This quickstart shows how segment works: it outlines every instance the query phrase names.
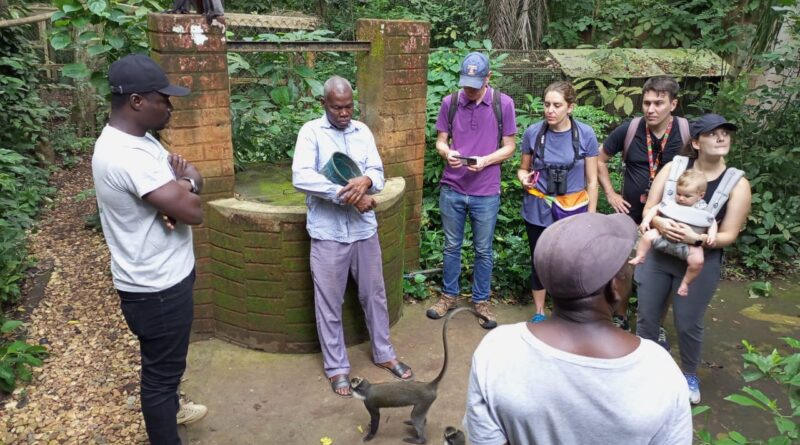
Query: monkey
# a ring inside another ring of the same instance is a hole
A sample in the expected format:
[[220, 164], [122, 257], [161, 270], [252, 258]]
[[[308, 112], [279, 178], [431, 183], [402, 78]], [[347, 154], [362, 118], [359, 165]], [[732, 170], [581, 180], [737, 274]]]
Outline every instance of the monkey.
[[443, 324], [442, 333], [444, 356], [442, 368], [438, 376], [430, 382], [397, 382], [370, 384], [367, 380], [355, 377], [350, 380], [353, 396], [362, 400], [370, 415], [370, 429], [367, 435], [363, 438], [364, 442], [370, 441], [376, 434], [379, 426], [380, 418], [380, 408], [409, 406], [414, 405], [411, 414], [411, 420], [404, 423], [413, 426], [416, 432], [416, 437], [403, 438], [406, 443], [423, 444], [427, 442], [424, 433], [427, 413], [437, 396], [437, 388], [447, 369], [448, 361], [447, 327], [450, 320], [458, 313], [464, 311], [469, 311], [479, 318], [486, 319], [473, 309], [465, 307], [452, 311]]
[[[209, 24], [216, 17], [222, 16], [224, 12], [223, 0], [194, 0], [194, 3], [197, 13], [205, 16]], [[176, 14], [185, 14], [190, 12], [189, 7], [192, 0], [173, 0], [172, 9], [165, 12]]]
[[463, 432], [451, 426], [447, 426], [444, 432], [444, 445], [466, 445], [466, 441], [465, 436]]

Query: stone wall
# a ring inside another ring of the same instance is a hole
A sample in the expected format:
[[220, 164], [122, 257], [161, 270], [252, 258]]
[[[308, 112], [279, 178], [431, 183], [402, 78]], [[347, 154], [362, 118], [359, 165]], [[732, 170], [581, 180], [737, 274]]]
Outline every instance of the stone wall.
[[357, 55], [357, 81], [361, 118], [372, 130], [385, 167], [387, 177], [403, 177], [406, 181], [406, 194], [407, 218], [405, 241], [405, 269], [410, 270], [418, 269], [420, 240], [419, 236], [423, 179], [426, 123], [426, 103], [427, 77], [430, 25], [426, 22], [391, 20], [360, 19], [356, 23], [356, 36], [358, 40], [367, 40], [372, 42], [371, 52]]

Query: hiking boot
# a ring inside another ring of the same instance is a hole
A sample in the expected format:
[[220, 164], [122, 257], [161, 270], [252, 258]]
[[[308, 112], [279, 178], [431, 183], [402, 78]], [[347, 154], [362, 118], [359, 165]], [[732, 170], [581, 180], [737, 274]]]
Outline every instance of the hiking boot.
[[669, 343], [667, 339], [667, 333], [664, 327], [660, 325], [658, 338], [657, 343], [665, 349], [665, 350], [670, 351], [670, 347]]
[[622, 316], [614, 314], [612, 318], [612, 321], [615, 326], [624, 330], [630, 332], [630, 328], [628, 320]]
[[536, 313], [530, 320], [530, 322], [534, 324], [542, 322], [546, 320], [547, 318], [545, 314]]
[[686, 379], [690, 394], [690, 403], [694, 405], [700, 403], [701, 399], [701, 395], [699, 385], [699, 380], [696, 374], [684, 373]]
[[186, 424], [190, 424], [203, 418], [207, 413], [207, 407], [203, 405], [192, 403], [185, 403], [181, 402], [179, 410], [177, 414], [177, 425]]
[[486, 320], [479, 318], [479, 323], [483, 328], [488, 329], [494, 329], [497, 325], [496, 318], [490, 306], [490, 302], [488, 301], [474, 302], [474, 307], [477, 312], [481, 315], [486, 318]]
[[449, 311], [456, 308], [458, 301], [456, 297], [452, 297], [447, 295], [443, 293], [435, 304], [429, 308], [426, 312], [427, 317], [433, 319], [439, 319], [445, 315]]

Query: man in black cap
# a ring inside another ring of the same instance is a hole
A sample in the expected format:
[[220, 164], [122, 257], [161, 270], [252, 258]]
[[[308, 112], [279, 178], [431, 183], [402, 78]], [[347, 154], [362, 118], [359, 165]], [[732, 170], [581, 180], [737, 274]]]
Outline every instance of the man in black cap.
[[612, 312], [619, 298], [612, 288], [615, 278], [624, 267], [636, 238], [636, 225], [624, 214], [605, 215], [586, 213], [561, 220], [548, 227], [539, 238], [534, 259], [536, 269], [544, 286], [554, 299], [552, 317], [538, 324], [524, 323], [501, 326], [486, 335], [474, 354], [470, 376], [465, 424], [474, 445], [533, 443], [541, 444], [610, 443], [691, 444], [693, 435], [691, 413], [685, 379], [669, 354], [654, 342], [642, 339], [615, 327], [611, 320]]
[[199, 171], [181, 156], [169, 153], [150, 132], [163, 130], [173, 112], [169, 96], [184, 96], [190, 93], [187, 88], [171, 85], [165, 73], [156, 62], [144, 55], [129, 55], [113, 63], [109, 70], [112, 109], [109, 121], [96, 142], [92, 162], [93, 177], [104, 236], [110, 251], [113, 283], [121, 299], [121, 309], [129, 327], [139, 340], [141, 357], [141, 406], [149, 439], [152, 445], [181, 445], [176, 424], [200, 420], [207, 411], [203, 405], [189, 404], [179, 405], [178, 386], [185, 369], [193, 312], [192, 290], [195, 276], [191, 225], [202, 223], [202, 204], [199, 195], [203, 182]]

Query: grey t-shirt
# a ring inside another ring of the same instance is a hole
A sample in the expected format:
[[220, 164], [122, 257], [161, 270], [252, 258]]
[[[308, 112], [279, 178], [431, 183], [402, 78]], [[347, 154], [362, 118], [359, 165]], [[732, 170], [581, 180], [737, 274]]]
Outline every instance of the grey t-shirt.
[[115, 288], [126, 292], [157, 292], [173, 286], [189, 275], [195, 264], [191, 229], [187, 224], [178, 223], [173, 230], [168, 229], [160, 217], [157, 209], [141, 198], [176, 178], [167, 160], [169, 154], [157, 140], [147, 133], [144, 137], [133, 136], [107, 125], [96, 142], [92, 162], [92, 170], [97, 200], [104, 236], [111, 254], [111, 269]]
[[523, 323], [498, 327], [485, 336], [473, 355], [464, 422], [470, 440], [474, 445], [527, 444], [692, 444], [693, 430], [687, 383], [671, 356], [654, 342], [642, 339], [639, 348], [626, 356], [615, 359], [599, 359], [576, 355], [553, 348], [536, 338]]

